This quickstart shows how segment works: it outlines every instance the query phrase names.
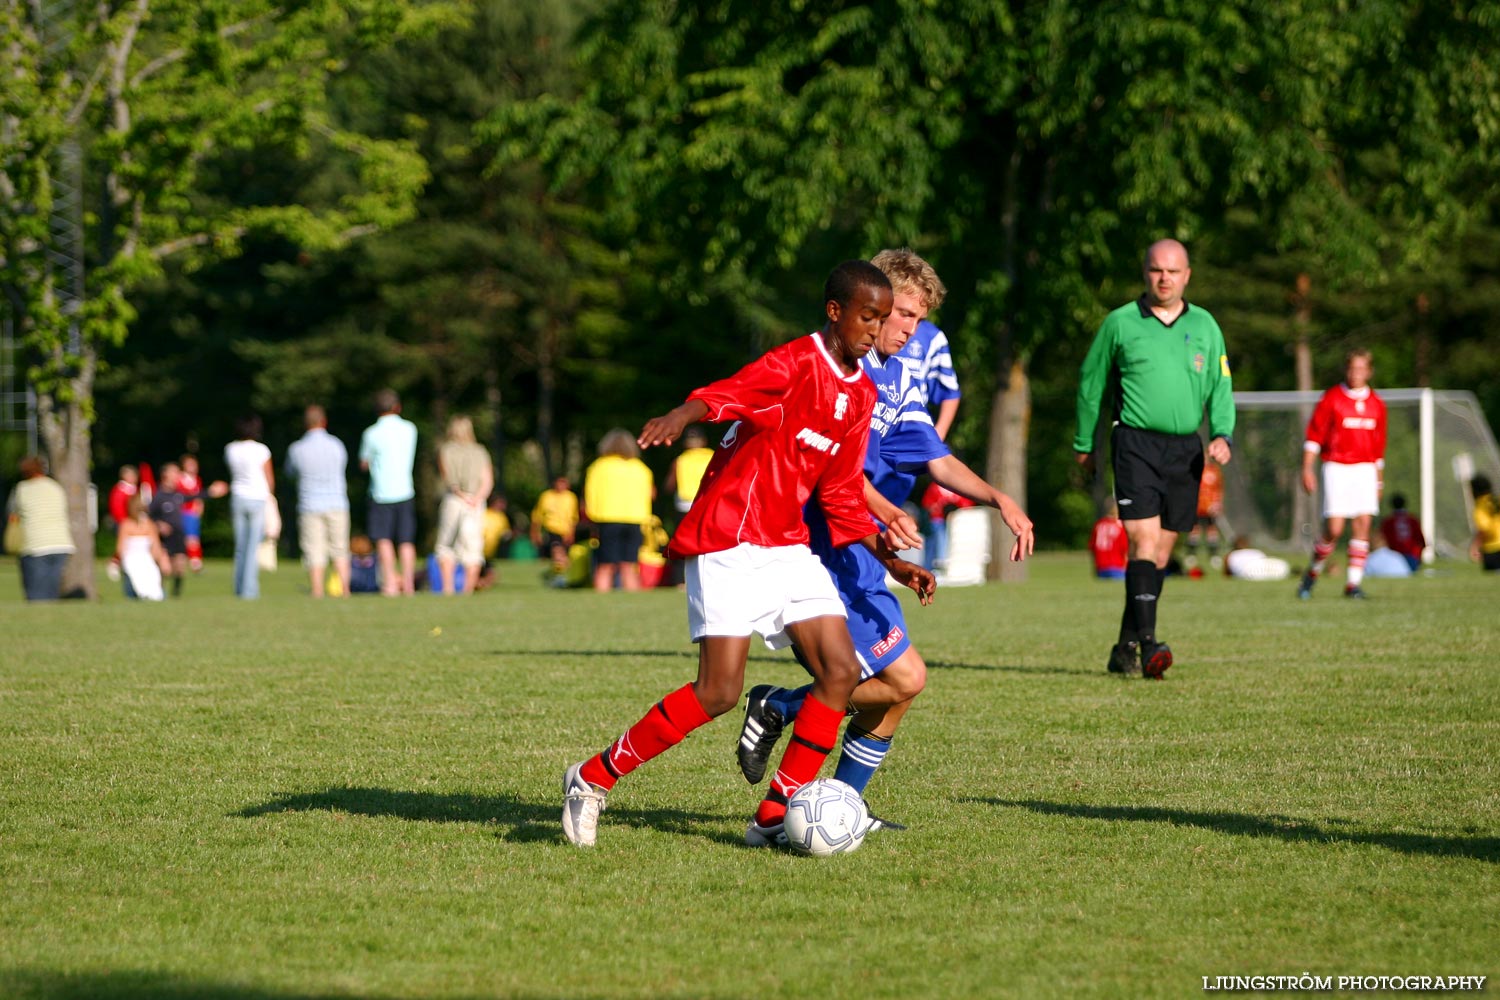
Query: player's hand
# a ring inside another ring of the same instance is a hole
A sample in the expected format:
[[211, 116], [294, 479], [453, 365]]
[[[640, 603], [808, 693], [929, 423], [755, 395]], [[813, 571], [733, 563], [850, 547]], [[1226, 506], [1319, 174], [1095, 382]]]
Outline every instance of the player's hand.
[[1232, 451], [1228, 442], [1223, 437], [1216, 437], [1209, 443], [1207, 451], [1209, 457], [1222, 466], [1228, 464], [1232, 457]]
[[1088, 473], [1092, 475], [1095, 469], [1093, 456], [1092, 453], [1075, 452], [1075, 461], [1080, 466]]
[[652, 419], [647, 422], [637, 439], [638, 445], [643, 449], [660, 445], [671, 445], [680, 435], [688, 423], [679, 415], [676, 409], [667, 414]]
[[932, 602], [936, 586], [935, 578], [931, 572], [916, 564], [896, 557], [886, 562], [887, 569], [898, 582], [914, 591], [918, 595], [921, 605], [926, 606]]
[[1004, 522], [1016, 537], [1010, 553], [1010, 560], [1014, 562], [1023, 561], [1025, 557], [1034, 553], [1034, 532], [1033, 523], [1014, 500], [1002, 492], [999, 497], [998, 509]]
[[1315, 493], [1317, 488], [1317, 481], [1313, 470], [1304, 467], [1301, 478], [1301, 483], [1305, 492], [1310, 495]]
[[910, 549], [922, 549], [924, 541], [916, 522], [910, 515], [902, 511], [892, 517], [882, 536], [888, 547], [895, 551]]
[[208, 496], [215, 499], [221, 498], [229, 493], [229, 486], [227, 482], [223, 481], [215, 481], [210, 484], [208, 491]]

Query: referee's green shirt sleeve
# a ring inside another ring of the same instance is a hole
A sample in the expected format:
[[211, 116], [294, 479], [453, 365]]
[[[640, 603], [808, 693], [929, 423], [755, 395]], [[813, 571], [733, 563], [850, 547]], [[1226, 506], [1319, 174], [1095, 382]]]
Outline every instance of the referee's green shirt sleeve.
[[1208, 409], [1211, 438], [1216, 437], [1232, 438], [1236, 424], [1236, 415], [1232, 387], [1232, 376], [1227, 357], [1227, 349], [1221, 331], [1217, 331], [1217, 363], [1209, 397]]
[[1093, 450], [1095, 430], [1098, 422], [1103, 395], [1113, 361], [1114, 324], [1107, 318], [1097, 333], [1081, 368], [1076, 406], [1077, 410], [1077, 426], [1073, 447], [1075, 452], [1088, 453]]

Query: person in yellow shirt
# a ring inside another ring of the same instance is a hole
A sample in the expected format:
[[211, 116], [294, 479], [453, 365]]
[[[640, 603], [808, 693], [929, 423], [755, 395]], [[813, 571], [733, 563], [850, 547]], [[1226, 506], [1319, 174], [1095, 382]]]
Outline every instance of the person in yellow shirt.
[[1475, 534], [1470, 547], [1470, 557], [1481, 564], [1484, 571], [1500, 571], [1500, 498], [1493, 492], [1490, 480], [1483, 475], [1472, 478], [1470, 486], [1474, 499], [1473, 518], [1475, 526]]
[[580, 515], [578, 497], [570, 490], [570, 482], [566, 476], [559, 475], [554, 480], [551, 488], [541, 493], [531, 514], [531, 539], [539, 554], [546, 554], [555, 567], [567, 567], [568, 550], [573, 544]]
[[680, 513], [685, 513], [689, 510], [698, 490], [705, 471], [713, 455], [713, 450], [706, 446], [706, 437], [701, 429], [694, 427], [686, 431], [683, 437], [684, 451], [674, 460], [667, 473], [664, 484], [667, 491], [672, 493], [676, 510]]
[[491, 500], [483, 515], [482, 529], [483, 533], [483, 555], [486, 560], [493, 560], [502, 554], [502, 544], [511, 538], [513, 531], [507, 512], [508, 501], [504, 495], [496, 494]]
[[594, 590], [603, 592], [612, 589], [617, 571], [623, 590], [641, 590], [638, 555], [643, 539], [642, 525], [651, 517], [655, 488], [651, 471], [639, 457], [640, 451], [634, 436], [622, 428], [614, 428], [599, 441], [599, 456], [586, 471], [584, 482], [583, 515], [595, 525], [598, 544], [594, 577]]

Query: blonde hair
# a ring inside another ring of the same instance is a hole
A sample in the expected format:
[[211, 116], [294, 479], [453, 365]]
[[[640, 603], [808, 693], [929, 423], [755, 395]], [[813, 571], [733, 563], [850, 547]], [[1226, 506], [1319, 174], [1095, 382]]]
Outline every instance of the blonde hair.
[[885, 273], [897, 294], [914, 294], [923, 300], [928, 310], [935, 310], [940, 307], [946, 296], [947, 289], [932, 266], [924, 259], [909, 248], [883, 250], [872, 258], [871, 263]]
[[477, 442], [471, 419], [467, 416], [459, 415], [451, 418], [447, 426], [447, 439], [452, 442], [463, 444], [473, 444]]
[[598, 452], [601, 457], [608, 456], [614, 456], [624, 458], [638, 458], [640, 454], [638, 445], [633, 435], [628, 431], [622, 428], [614, 428], [607, 432], [600, 441], [598, 448]]

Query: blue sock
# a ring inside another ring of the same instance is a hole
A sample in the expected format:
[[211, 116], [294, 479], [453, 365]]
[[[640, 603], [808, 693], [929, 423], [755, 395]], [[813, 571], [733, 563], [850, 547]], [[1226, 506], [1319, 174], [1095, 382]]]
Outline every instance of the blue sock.
[[856, 726], [852, 722], [846, 728], [841, 754], [834, 776], [837, 780], [845, 782], [862, 794], [888, 752], [891, 745], [890, 739], [876, 736]]
[[795, 689], [778, 689], [766, 698], [767, 704], [777, 709], [788, 724], [793, 723], [801, 709], [803, 703], [813, 686], [809, 684]]

